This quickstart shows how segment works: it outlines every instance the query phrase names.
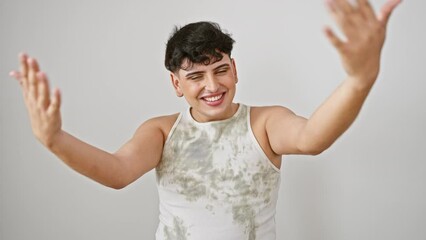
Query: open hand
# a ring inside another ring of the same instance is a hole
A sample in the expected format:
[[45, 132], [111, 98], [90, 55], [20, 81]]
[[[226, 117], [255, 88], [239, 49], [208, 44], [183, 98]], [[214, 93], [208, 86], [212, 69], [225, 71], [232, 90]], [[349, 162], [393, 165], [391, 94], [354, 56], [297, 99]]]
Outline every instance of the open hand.
[[373, 84], [379, 72], [380, 64], [380, 54], [384, 43], [387, 25], [391, 14], [395, 8], [402, 0], [388, 0], [376, 16], [368, 0], [356, 0], [356, 4], [352, 4], [346, 0], [326, 0], [326, 4], [332, 16], [346, 38], [345, 40], [340, 40], [329, 27], [325, 27], [325, 33], [330, 41], [338, 51], [342, 60], [344, 68], [349, 76], [359, 80], [361, 84]]
[[26, 54], [20, 54], [19, 58], [20, 64], [20, 71], [13, 71], [9, 74], [18, 80], [21, 86], [25, 104], [29, 114], [32, 129], [34, 134], [46, 147], [50, 148], [55, 138], [61, 131], [61, 121], [60, 106], [61, 98], [59, 89], [55, 89], [51, 97], [47, 75], [39, 70], [39, 66], [36, 59], [28, 57]]

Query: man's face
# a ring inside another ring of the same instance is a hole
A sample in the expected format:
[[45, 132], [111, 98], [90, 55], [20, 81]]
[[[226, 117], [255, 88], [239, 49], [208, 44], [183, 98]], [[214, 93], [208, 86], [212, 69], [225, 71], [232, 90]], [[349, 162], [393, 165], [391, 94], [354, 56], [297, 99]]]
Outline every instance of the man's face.
[[237, 79], [237, 74], [234, 60], [230, 58], [227, 54], [223, 54], [223, 58], [221, 60], [208, 65], [200, 64], [193, 64], [192, 67], [185, 70], [181, 69], [176, 73], [171, 73], [171, 80], [178, 96], [184, 96], [186, 100], [191, 107], [191, 112], [194, 119], [200, 122], [204, 122], [227, 119], [233, 115], [237, 109], [237, 105], [232, 103], [235, 94]]

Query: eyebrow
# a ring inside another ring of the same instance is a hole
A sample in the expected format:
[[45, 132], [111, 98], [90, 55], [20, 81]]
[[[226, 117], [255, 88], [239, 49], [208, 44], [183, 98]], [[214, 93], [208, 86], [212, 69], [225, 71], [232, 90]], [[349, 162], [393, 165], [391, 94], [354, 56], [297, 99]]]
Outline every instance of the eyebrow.
[[[187, 78], [193, 75], [200, 74], [206, 71], [194, 71], [196, 72], [191, 72], [185, 75], [186, 79]], [[222, 64], [213, 69], [214, 71], [218, 69], [222, 68], [226, 66], [227, 67], [229, 67], [229, 63], [226, 63]]]

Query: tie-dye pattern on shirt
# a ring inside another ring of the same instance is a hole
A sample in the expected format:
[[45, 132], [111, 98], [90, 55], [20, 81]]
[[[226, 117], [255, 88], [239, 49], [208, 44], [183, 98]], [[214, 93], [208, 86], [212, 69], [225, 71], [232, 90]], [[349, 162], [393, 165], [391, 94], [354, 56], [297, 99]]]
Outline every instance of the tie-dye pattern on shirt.
[[173, 127], [165, 144], [161, 161], [156, 170], [158, 187], [160, 199], [160, 225], [156, 234], [157, 240], [170, 239], [177, 240], [201, 239], [205, 240], [212, 239], [275, 239], [275, 211], [280, 179], [280, 172], [270, 161], [261, 149], [254, 136], [250, 126], [249, 117], [250, 108], [240, 103], [239, 108], [233, 117], [225, 120], [203, 123], [196, 122], [191, 116], [189, 110], [181, 114]]

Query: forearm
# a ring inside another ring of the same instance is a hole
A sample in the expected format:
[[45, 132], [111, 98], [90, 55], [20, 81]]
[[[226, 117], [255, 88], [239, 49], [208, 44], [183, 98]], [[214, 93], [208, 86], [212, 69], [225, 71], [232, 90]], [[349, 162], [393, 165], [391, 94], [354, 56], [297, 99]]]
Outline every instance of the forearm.
[[64, 131], [61, 131], [47, 147], [53, 153], [58, 157], [66, 164], [76, 171], [106, 186], [117, 189], [124, 187], [123, 170], [123, 164], [120, 164], [120, 160], [113, 155], [109, 153], [88, 144], [78, 139]]
[[301, 139], [302, 148], [308, 149], [312, 152], [320, 153], [332, 145], [339, 136], [345, 132], [354, 121], [359, 113], [362, 106], [374, 82], [375, 81], [370, 81], [371, 83], [360, 86], [357, 80], [348, 77], [328, 98], [313, 114], [308, 120], [305, 125]]
[[359, 1], [355, 4], [350, 4], [350, 1], [327, 0], [326, 5], [331, 15], [344, 35], [345, 40], [343, 40], [328, 26], [324, 30], [326, 36], [339, 53], [344, 68], [349, 77], [345, 80], [331, 96], [320, 106], [308, 120], [302, 124], [302, 129], [298, 134], [297, 145], [300, 152], [309, 152], [318, 153], [323, 151], [329, 147], [353, 122], [358, 114], [379, 72], [381, 53], [385, 39], [388, 22], [391, 14], [395, 8], [401, 1], [399, 0], [390, 0], [385, 3], [378, 14], [376, 14], [368, 1]]

